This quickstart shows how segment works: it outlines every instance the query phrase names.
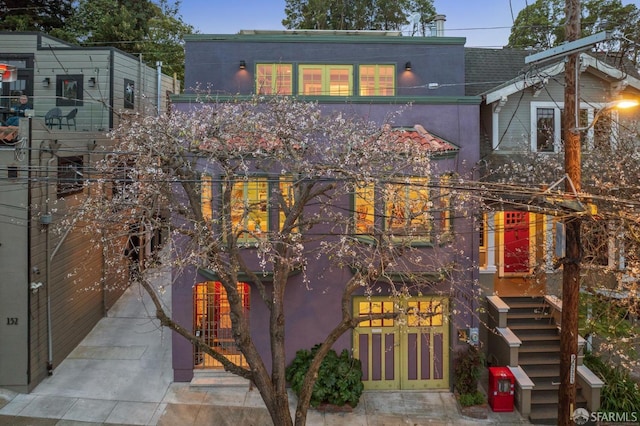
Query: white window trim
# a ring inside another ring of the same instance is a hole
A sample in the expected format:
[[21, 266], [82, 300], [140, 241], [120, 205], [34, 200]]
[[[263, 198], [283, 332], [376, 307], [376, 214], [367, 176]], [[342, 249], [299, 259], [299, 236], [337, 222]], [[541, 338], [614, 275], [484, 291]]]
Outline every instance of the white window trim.
[[[530, 136], [531, 134], [530, 146], [531, 152], [550, 153], [556, 153], [560, 151], [561, 147], [561, 111], [564, 106], [564, 103], [552, 102], [531, 102], [530, 115]], [[537, 146], [538, 146], [537, 139], [537, 110], [541, 108], [548, 108], [554, 110], [554, 136], [553, 151], [538, 151]]]
[[[530, 103], [530, 146], [531, 152], [550, 153], [548, 154], [560, 152], [562, 148], [561, 119], [561, 114], [564, 107], [564, 102], [546, 102], [536, 101]], [[554, 151], [537, 151], [537, 110], [540, 108], [550, 108], [554, 109]], [[580, 110], [587, 110], [588, 123], [592, 123], [595, 116], [595, 112], [605, 107], [606, 103], [591, 103], [581, 102], [580, 106]], [[614, 149], [617, 138], [618, 131], [617, 118], [617, 111], [611, 109], [612, 118], [611, 145]], [[594, 146], [594, 128], [593, 126], [588, 129], [585, 140], [587, 149], [591, 150]]]

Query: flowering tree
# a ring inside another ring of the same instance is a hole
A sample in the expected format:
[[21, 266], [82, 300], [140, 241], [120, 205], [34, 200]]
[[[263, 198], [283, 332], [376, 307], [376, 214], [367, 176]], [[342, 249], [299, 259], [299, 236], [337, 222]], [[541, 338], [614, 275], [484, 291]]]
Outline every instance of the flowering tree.
[[[460, 256], [453, 233], [446, 233], [427, 252], [411, 243], [433, 233], [432, 224], [441, 220], [433, 215], [459, 210], [452, 180], [442, 181], [420, 179], [434, 175], [434, 148], [403, 136], [388, 123], [375, 123], [322, 110], [318, 105], [286, 98], [256, 99], [248, 101], [199, 104], [191, 110], [158, 117], [136, 117], [113, 132], [118, 145], [98, 167], [102, 191], [95, 191], [76, 213], [94, 225], [121, 228], [133, 222], [140, 229], [170, 228], [172, 252], [171, 263], [174, 278], [190, 270], [213, 271], [226, 291], [230, 306], [233, 338], [249, 367], [235, 363], [184, 324], [175, 322], [162, 305], [158, 289], [148, 278], [142, 264], [136, 274], [155, 304], [157, 319], [223, 365], [224, 369], [252, 381], [258, 389], [275, 424], [292, 424], [286, 389], [285, 316], [287, 290], [292, 272], [301, 272], [307, 285], [319, 278], [310, 274], [308, 264], [326, 258], [332, 267], [352, 270], [341, 289], [341, 315], [319, 348], [305, 378], [295, 414], [295, 423], [304, 425], [314, 382], [322, 359], [341, 336], [364, 319], [353, 316], [351, 306], [353, 293], [373, 294], [384, 289], [395, 300], [424, 292], [434, 292], [433, 279], [416, 273], [423, 270], [438, 271], [437, 281], [447, 282], [441, 290], [447, 294], [464, 273], [453, 260]], [[269, 314], [270, 362], [266, 365], [251, 334], [237, 285], [240, 275], [257, 291]], [[270, 180], [269, 206], [264, 200], [238, 197], [236, 191], [258, 174]], [[359, 230], [351, 199], [355, 195], [372, 204], [383, 202], [390, 206], [383, 213], [363, 212], [368, 227]], [[446, 202], [437, 199], [420, 200], [427, 186], [434, 186]], [[277, 225], [266, 226], [259, 216], [266, 211], [277, 218]], [[122, 239], [114, 238], [114, 255], [122, 257]], [[369, 314], [366, 319], [391, 318], [398, 313]], [[413, 196], [408, 201], [397, 195], [408, 188]], [[444, 211], [435, 214], [435, 206], [446, 206]], [[375, 186], [377, 199], [367, 190]], [[469, 283], [461, 291], [474, 292]], [[468, 310], [470, 306], [457, 306], [457, 310]]]

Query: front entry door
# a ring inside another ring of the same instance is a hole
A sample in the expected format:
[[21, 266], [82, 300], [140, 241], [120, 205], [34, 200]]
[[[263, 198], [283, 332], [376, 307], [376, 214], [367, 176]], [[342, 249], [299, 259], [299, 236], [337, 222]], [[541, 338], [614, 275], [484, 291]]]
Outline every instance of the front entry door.
[[[401, 303], [396, 310], [402, 314], [396, 319], [363, 320], [354, 331], [354, 356], [361, 360], [363, 371], [363, 382], [366, 389], [447, 389], [449, 385], [448, 363], [449, 355], [449, 338], [447, 318], [448, 310], [447, 299], [436, 297], [419, 297]], [[393, 313], [396, 303], [384, 297], [373, 298], [357, 297], [354, 301], [354, 314], [365, 317], [370, 313]]]
[[504, 211], [504, 273], [528, 273], [530, 268], [529, 263], [530, 248], [529, 229], [529, 213], [520, 211]]
[[[208, 281], [194, 285], [194, 334], [204, 339], [207, 344], [215, 349], [229, 360], [237, 365], [246, 367], [248, 365], [244, 357], [237, 347], [232, 335], [230, 308], [225, 289], [220, 282]], [[223, 369], [222, 364], [206, 354], [196, 351], [194, 355], [194, 367], [199, 368]], [[242, 299], [245, 315], [249, 315], [249, 285], [245, 283], [238, 283], [237, 288]]]

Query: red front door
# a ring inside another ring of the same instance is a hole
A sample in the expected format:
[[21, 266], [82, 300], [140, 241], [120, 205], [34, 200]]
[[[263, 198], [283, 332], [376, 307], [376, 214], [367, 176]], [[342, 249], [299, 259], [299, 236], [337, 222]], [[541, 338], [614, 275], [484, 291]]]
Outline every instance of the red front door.
[[504, 212], [504, 273], [525, 273], [529, 272], [529, 215], [527, 212], [515, 211]]

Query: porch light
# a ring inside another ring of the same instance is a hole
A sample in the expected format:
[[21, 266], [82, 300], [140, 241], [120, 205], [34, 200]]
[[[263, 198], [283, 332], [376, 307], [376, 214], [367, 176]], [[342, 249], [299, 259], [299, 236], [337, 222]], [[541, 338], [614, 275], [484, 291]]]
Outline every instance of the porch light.
[[50, 79], [51, 78], [48, 77], [44, 78], [42, 82], [42, 86], [46, 88], [47, 87], [49, 87], [50, 83]]
[[242, 70], [244, 70], [246, 67], [246, 62], [243, 60], [241, 60], [239, 65], [239, 69]]
[[90, 77], [88, 81], [88, 86], [91, 87], [95, 87], [96, 81], [95, 77]]
[[407, 61], [405, 65], [405, 70], [407, 71], [411, 71], [412, 69], [412, 65], [410, 61]]

